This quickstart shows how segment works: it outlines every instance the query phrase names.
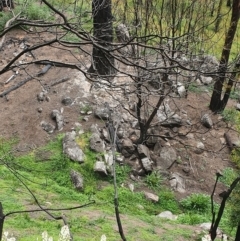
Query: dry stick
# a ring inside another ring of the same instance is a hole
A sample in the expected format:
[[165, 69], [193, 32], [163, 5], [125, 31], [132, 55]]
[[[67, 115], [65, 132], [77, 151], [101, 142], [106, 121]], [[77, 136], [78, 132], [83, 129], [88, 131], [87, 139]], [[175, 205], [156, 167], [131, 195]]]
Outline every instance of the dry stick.
[[[124, 235], [124, 232], [122, 227], [120, 215], [118, 207], [119, 207], [118, 198], [117, 184], [116, 177], [116, 168], [115, 170], [116, 164], [116, 159], [115, 148], [117, 136], [116, 134], [118, 127], [119, 122], [115, 128], [114, 137], [112, 137], [111, 132], [111, 131], [109, 128], [110, 125], [108, 125], [109, 137], [110, 135], [111, 143], [111, 149], [113, 156], [113, 168], [114, 186], [114, 199], [115, 213], [117, 222], [120, 235], [123, 241], [127, 241]], [[111, 116], [111, 113], [109, 116], [109, 122], [112, 122]], [[114, 123], [110, 123], [112, 124]]]
[[68, 81], [70, 78], [71, 77], [64, 77], [61, 79], [56, 81], [49, 85], [52, 86], [50, 87], [55, 86], [64, 82]]
[[35, 78], [36, 77], [38, 77], [43, 75], [53, 66], [49, 64], [45, 66], [44, 67], [40, 72], [33, 76], [30, 76], [25, 79], [17, 84], [11, 87], [5, 91], [0, 94], [0, 97], [4, 97], [5, 96], [11, 92], [17, 89], [25, 84], [29, 81]]

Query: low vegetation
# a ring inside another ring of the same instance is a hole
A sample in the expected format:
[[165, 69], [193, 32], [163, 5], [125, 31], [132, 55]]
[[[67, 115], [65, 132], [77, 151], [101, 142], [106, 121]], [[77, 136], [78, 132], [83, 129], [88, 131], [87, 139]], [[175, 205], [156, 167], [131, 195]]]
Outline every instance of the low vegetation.
[[[13, 211], [22, 210], [30, 210], [38, 207], [34, 198], [25, 187], [25, 185], [33, 192], [40, 204], [47, 208], [63, 208], [81, 205], [89, 202], [89, 200], [95, 200], [96, 203], [86, 208], [73, 211], [64, 211], [66, 216], [71, 230], [76, 240], [100, 240], [101, 235], [105, 234], [109, 240], [117, 240], [119, 233], [113, 228], [116, 224], [114, 216], [114, 205], [113, 201], [114, 189], [112, 183], [112, 178], [102, 177], [93, 172], [93, 165], [97, 155], [89, 149], [88, 143], [89, 133], [78, 136], [78, 142], [84, 150], [86, 157], [85, 163], [81, 165], [70, 161], [62, 152], [62, 135], [59, 136], [44, 147], [35, 149], [24, 155], [19, 155], [17, 151], [14, 147], [18, 140], [11, 140], [7, 141], [1, 138], [0, 156], [2, 157], [0, 171], [2, 179], [0, 185], [1, 201], [3, 205], [5, 214]], [[168, 210], [179, 216], [176, 222], [182, 224], [197, 224], [211, 221], [210, 200], [209, 196], [202, 194], [194, 194], [178, 202], [172, 192], [164, 186], [162, 177], [156, 172], [154, 172], [145, 178], [143, 182], [135, 183], [136, 187], [139, 191], [133, 192], [128, 188], [128, 184], [132, 181], [128, 178], [130, 169], [126, 166], [117, 166], [116, 170], [118, 183], [119, 205], [127, 235], [129, 240], [136, 240], [136, 235], [142, 238], [140, 240], [152, 240], [157, 237], [157, 230], [163, 226], [162, 220], [155, 216], [162, 211]], [[55, 221], [44, 212], [38, 213], [25, 213], [8, 216], [5, 222], [4, 230], [18, 237], [18, 240], [30, 241], [35, 240], [40, 237], [41, 233], [45, 231], [55, 239], [53, 240], [58, 240], [59, 232], [63, 224], [59, 221]], [[84, 177], [85, 183], [85, 187], [83, 192], [79, 192], [75, 191], [70, 180], [69, 174], [71, 169], [79, 171]], [[160, 198], [159, 203], [154, 203], [147, 201], [140, 189], [146, 187], [152, 189]], [[136, 233], [133, 226], [131, 226], [130, 222], [143, 222], [144, 226]], [[182, 236], [191, 237], [191, 231], [178, 229], [174, 231], [181, 233]], [[171, 232], [164, 231], [162, 235], [168, 240], [174, 240]], [[231, 231], [225, 216], [222, 228], [229, 232]], [[60, 211], [52, 213], [56, 216], [61, 215]], [[94, 233], [91, 231], [94, 227]]]

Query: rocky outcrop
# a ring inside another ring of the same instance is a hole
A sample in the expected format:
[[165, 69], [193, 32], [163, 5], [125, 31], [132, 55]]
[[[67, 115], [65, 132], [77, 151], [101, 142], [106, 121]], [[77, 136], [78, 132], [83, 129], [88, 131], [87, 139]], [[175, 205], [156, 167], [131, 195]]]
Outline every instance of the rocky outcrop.
[[84, 158], [85, 156], [83, 152], [79, 146], [76, 142], [75, 140], [76, 136], [76, 134], [73, 130], [72, 132], [67, 132], [64, 137], [63, 140], [63, 152], [67, 157], [73, 161], [75, 161], [79, 163], [83, 163], [84, 162]]
[[98, 133], [93, 133], [90, 138], [90, 146], [91, 150], [95, 151], [96, 152], [103, 153], [105, 149], [105, 145], [104, 141], [103, 141]]
[[166, 103], [161, 106], [160, 107], [157, 113], [157, 116], [160, 123], [160, 125], [168, 127], [181, 126], [182, 124], [182, 119], [178, 114], [171, 110], [170, 106]]

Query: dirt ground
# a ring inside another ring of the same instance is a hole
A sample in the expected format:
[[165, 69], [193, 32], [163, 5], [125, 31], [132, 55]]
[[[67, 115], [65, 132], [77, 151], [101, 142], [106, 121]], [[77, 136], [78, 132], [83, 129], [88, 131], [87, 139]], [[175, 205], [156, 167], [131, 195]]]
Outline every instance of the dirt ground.
[[[60, 133], [69, 131], [74, 127], [76, 122], [80, 123], [85, 130], [93, 123], [97, 121], [92, 115], [87, 122], [83, 121], [81, 117], [79, 105], [64, 106], [61, 101], [63, 97], [69, 96], [73, 99], [80, 98], [81, 101], [94, 101], [92, 97], [84, 96], [84, 91], [81, 90], [81, 82], [77, 83], [73, 81], [78, 74], [77, 70], [66, 68], [52, 67], [45, 75], [31, 80], [19, 88], [11, 92], [0, 100], [0, 132], [1, 136], [6, 138], [17, 137], [19, 141], [17, 149], [20, 151], [27, 151], [45, 144], [56, 135]], [[178, 108], [185, 111], [194, 124], [193, 131], [196, 139], [203, 141], [207, 151], [200, 155], [197, 155], [189, 151], [188, 156], [181, 156], [183, 161], [189, 161], [191, 171], [186, 174], [182, 169], [182, 163], [176, 163], [171, 167], [171, 171], [177, 171], [185, 175], [188, 181], [187, 186], [187, 193], [183, 194], [177, 194], [179, 198], [190, 193], [198, 192], [211, 193], [217, 171], [222, 171], [227, 167], [232, 167], [232, 163], [229, 160], [229, 150], [220, 140], [225, 132], [230, 132], [236, 135], [222, 119], [220, 115], [211, 115], [214, 123], [214, 128], [209, 130], [201, 125], [199, 120], [203, 113], [210, 113], [208, 107], [210, 96], [210, 92], [196, 93], [190, 92], [187, 98], [176, 99]], [[21, 44], [24, 42], [30, 45], [36, 44], [39, 40], [51, 39], [51, 36], [40, 36], [34, 33], [30, 34], [25, 33], [19, 30], [15, 30], [7, 34], [4, 46], [0, 53], [1, 57], [0, 62], [0, 71], [21, 49]], [[0, 93], [4, 92], [14, 85], [25, 79], [30, 75], [38, 73], [44, 66], [32, 64], [24, 69], [14, 68], [15, 71], [18, 70], [19, 74], [7, 84], [5, 82], [15, 73], [12, 71], [0, 75]], [[63, 52], [61, 49], [45, 47], [40, 50], [32, 52], [36, 59], [64, 61], [66, 63], [76, 62], [75, 57], [69, 52]], [[49, 134], [43, 130], [40, 124], [42, 120], [54, 123], [51, 117], [51, 111], [54, 109], [60, 110], [62, 107], [64, 110], [65, 125], [62, 131], [56, 131], [52, 134]], [[84, 63], [87, 69], [89, 60], [83, 53], [79, 52], [74, 56], [77, 56], [79, 62]], [[37, 96], [44, 89], [48, 89], [47, 100], [39, 102]], [[184, 137], [177, 140], [174, 148], [179, 148], [178, 154], [181, 155], [181, 149], [183, 145], [185, 141]], [[69, 77], [69, 81], [50, 87], [50, 84], [64, 77]], [[32, 55], [24, 55], [17, 61], [29, 61], [34, 60]], [[220, 184], [215, 196], [225, 188]], [[230, 101], [229, 106], [235, 103]], [[182, 128], [181, 131], [187, 131]]]

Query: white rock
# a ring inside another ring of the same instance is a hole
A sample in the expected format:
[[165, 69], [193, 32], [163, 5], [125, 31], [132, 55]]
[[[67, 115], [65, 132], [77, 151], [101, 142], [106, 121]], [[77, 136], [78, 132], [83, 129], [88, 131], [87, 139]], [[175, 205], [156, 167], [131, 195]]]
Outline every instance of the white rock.
[[172, 212], [168, 211], [163, 211], [165, 212], [161, 212], [161, 213], [157, 215], [157, 217], [164, 218], [171, 220], [176, 220], [177, 219], [177, 215], [173, 215]]
[[159, 201], [159, 197], [156, 195], [152, 193], [146, 192], [145, 190], [144, 194], [146, 199], [147, 199], [153, 202], [158, 202]]

